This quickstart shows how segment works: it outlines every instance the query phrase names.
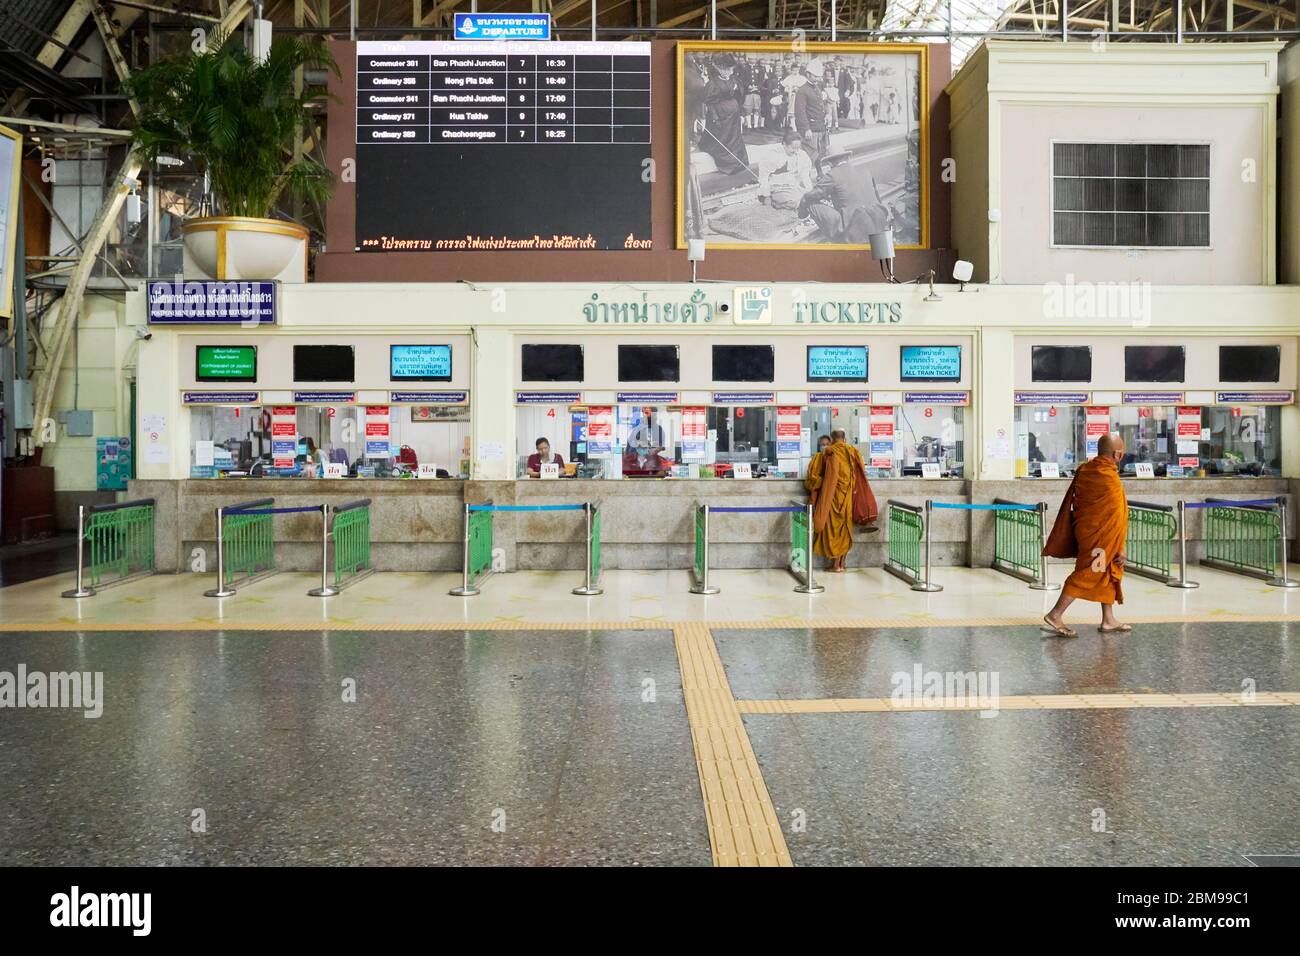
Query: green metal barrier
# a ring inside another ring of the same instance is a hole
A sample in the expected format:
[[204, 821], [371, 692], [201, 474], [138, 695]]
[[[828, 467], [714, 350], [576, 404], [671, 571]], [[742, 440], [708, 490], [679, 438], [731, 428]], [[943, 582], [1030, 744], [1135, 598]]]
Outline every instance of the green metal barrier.
[[581, 596], [595, 596], [603, 593], [603, 589], [597, 584], [600, 573], [600, 510], [594, 503], [587, 502], [582, 506], [586, 516], [585, 571], [584, 583], [572, 589], [573, 594]]
[[[478, 586], [492, 568], [493, 536], [493, 512], [489, 510], [470, 510], [471, 506], [467, 501], [465, 508], [463, 571], [462, 584], [448, 592], [454, 596], [473, 596], [480, 593]], [[490, 499], [484, 507], [490, 507], [494, 504]]]
[[921, 583], [922, 542], [924, 531], [924, 522], [921, 508], [889, 499], [888, 504], [888, 557], [883, 569], [910, 583]]
[[[995, 549], [992, 567], [1031, 584], [1044, 582], [1046, 574], [1045, 560], [1042, 556], [1044, 506], [1040, 505], [1033, 510], [994, 510]], [[1023, 503], [996, 498], [994, 504], [1014, 505]]]
[[794, 573], [806, 575], [809, 567], [812, 543], [810, 532], [808, 511], [792, 514], [791, 527], [791, 569]]
[[690, 589], [692, 593], [703, 594], [717, 594], [719, 589], [708, 584], [708, 549], [709, 505], [700, 505], [696, 507], [695, 518], [694, 558], [693, 565], [694, 582]]
[[1129, 501], [1128, 506], [1128, 519], [1124, 570], [1167, 583], [1172, 580], [1173, 546], [1178, 537], [1178, 528], [1172, 507], [1138, 501]]
[[215, 509], [218, 540], [218, 587], [204, 592], [207, 597], [227, 597], [236, 593], [233, 585], [243, 576], [245, 584], [275, 571], [273, 515], [269, 512], [252, 514], [228, 513], [256, 509], [269, 509], [274, 507], [274, 498], [266, 498]]
[[345, 579], [359, 575], [363, 569], [372, 569], [370, 553], [370, 525], [369, 500], [343, 506], [336, 510], [330, 534], [334, 544], [334, 583], [337, 588]]
[[1271, 507], [1235, 507], [1226, 502], [1220, 504], [1214, 499], [1206, 500], [1216, 505], [1205, 509], [1205, 556], [1200, 563], [1210, 566], [1272, 580], [1282, 578], [1279, 556], [1279, 546], [1282, 530], [1278, 504]]
[[[155, 572], [155, 499], [142, 499], [118, 504], [79, 508], [78, 523], [78, 554], [76, 588], [63, 593], [63, 597], [86, 597], [94, 595], [95, 589], [114, 585]], [[116, 574], [115, 578], [105, 583], [104, 578], [109, 573]]]

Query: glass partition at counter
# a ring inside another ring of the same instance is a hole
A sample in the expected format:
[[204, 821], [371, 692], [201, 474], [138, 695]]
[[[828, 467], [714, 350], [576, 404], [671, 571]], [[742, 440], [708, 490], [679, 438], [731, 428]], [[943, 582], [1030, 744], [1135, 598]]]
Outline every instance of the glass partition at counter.
[[1151, 464], [1153, 476], [1247, 476], [1281, 474], [1281, 412], [1279, 406], [1146, 406], [1126, 405], [1100, 409], [1081, 406], [1017, 406], [1017, 476], [1040, 477], [1044, 462], [1057, 462], [1062, 478], [1072, 475], [1077, 464], [1095, 453], [1088, 427], [1120, 434], [1126, 452], [1120, 467], [1123, 475], [1136, 476], [1138, 463]]
[[739, 465], [748, 465], [752, 477], [803, 478], [821, 437], [843, 428], [847, 441], [860, 450], [871, 477], [923, 477], [923, 464], [936, 464], [942, 476], [960, 477], [964, 472], [964, 407], [921, 403], [898, 406], [843, 405], [837, 406], [646, 406], [642, 405], [578, 406], [521, 405], [516, 408], [516, 476], [537, 478], [542, 460], [539, 444], [543, 439], [550, 462], [556, 464], [558, 476], [607, 479], [671, 477], [730, 477]]
[[194, 477], [325, 477], [333, 471], [340, 477], [388, 478], [417, 476], [422, 464], [431, 466], [437, 478], [461, 478], [469, 471], [469, 408], [461, 406], [335, 406], [204, 406], [191, 408], [190, 474]]

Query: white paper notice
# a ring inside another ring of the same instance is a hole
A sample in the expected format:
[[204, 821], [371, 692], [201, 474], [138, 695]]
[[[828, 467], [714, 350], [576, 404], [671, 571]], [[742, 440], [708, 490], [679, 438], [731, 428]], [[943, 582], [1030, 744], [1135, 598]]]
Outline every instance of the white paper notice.
[[417, 477], [420, 479], [437, 479], [437, 471], [436, 464], [426, 463], [419, 463]]
[[144, 462], [154, 464], [165, 464], [170, 462], [170, 445], [161, 443], [150, 443], [145, 445], [144, 456]]
[[1040, 477], [1045, 478], [1060, 478], [1059, 463], [1055, 462], [1042, 462], [1040, 465]]
[[1178, 455], [1197, 455], [1199, 451], [1199, 443], [1195, 441], [1178, 441], [1176, 450]]
[[1011, 458], [1010, 441], [1004, 438], [985, 442], [985, 457], [991, 460], [1006, 460]]
[[1147, 462], [1139, 462], [1135, 464], [1136, 478], [1155, 478], [1153, 463]]
[[937, 479], [941, 477], [939, 464], [935, 462], [923, 462], [921, 465], [922, 473], [922, 477], [926, 479]]
[[752, 474], [751, 463], [747, 462], [737, 462], [733, 464], [733, 477], [737, 479], [752, 479]]
[[167, 419], [165, 415], [157, 414], [147, 414], [142, 416], [141, 423], [144, 431], [162, 433], [167, 430]]
[[326, 462], [324, 466], [324, 477], [327, 479], [340, 479], [345, 477], [346, 467], [343, 463]]
[[481, 460], [500, 460], [504, 458], [504, 450], [503, 443], [499, 442], [479, 442], [478, 447], [478, 458]]
[[559, 465], [554, 462], [549, 463], [541, 463], [539, 471], [541, 479], [559, 479]]
[[797, 476], [800, 468], [800, 463], [799, 459], [790, 458], [792, 459], [782, 459], [778, 460], [778, 468], [784, 475], [791, 476]]
[[215, 464], [214, 441], [195, 441], [195, 466], [211, 466]]

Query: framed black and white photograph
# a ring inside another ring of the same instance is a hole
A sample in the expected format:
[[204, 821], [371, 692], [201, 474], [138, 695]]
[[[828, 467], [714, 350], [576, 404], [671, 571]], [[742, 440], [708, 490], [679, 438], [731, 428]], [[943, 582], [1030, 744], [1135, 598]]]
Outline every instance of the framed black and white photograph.
[[866, 248], [872, 234], [892, 229], [896, 248], [924, 248], [928, 245], [926, 180], [927, 48], [924, 44], [884, 44], [699, 41], [678, 43], [678, 166], [677, 245], [699, 238], [714, 248]]

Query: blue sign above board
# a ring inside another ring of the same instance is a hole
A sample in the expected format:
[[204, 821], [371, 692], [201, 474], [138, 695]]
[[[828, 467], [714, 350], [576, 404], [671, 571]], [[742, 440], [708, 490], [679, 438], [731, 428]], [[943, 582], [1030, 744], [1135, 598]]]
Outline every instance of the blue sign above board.
[[647, 403], [658, 404], [676, 404], [679, 399], [679, 393], [674, 391], [630, 391], [628, 392], [617, 392], [617, 403], [622, 404], [643, 404]]
[[1057, 391], [1015, 391], [1014, 398], [1014, 404], [1037, 405], [1084, 405], [1088, 403], [1090, 398], [1090, 393], [1085, 391], [1079, 392]]
[[355, 392], [351, 391], [295, 391], [293, 400], [294, 404], [352, 404], [355, 400]]
[[817, 391], [809, 393], [809, 404], [870, 404], [871, 392], [834, 391]]
[[183, 404], [248, 405], [259, 404], [260, 393], [256, 391], [237, 391], [231, 392], [209, 391], [185, 391], [183, 395]]
[[577, 404], [582, 402], [582, 392], [544, 392], [516, 391], [515, 404]]
[[149, 325], [164, 325], [236, 324], [247, 327], [275, 323], [276, 297], [276, 281], [150, 280], [147, 284], [147, 320]]
[[394, 404], [420, 404], [424, 405], [443, 404], [463, 404], [468, 401], [468, 391], [391, 391], [390, 396], [390, 402]]
[[523, 41], [546, 41], [551, 39], [551, 17], [549, 13], [469, 13], [457, 12], [454, 18], [454, 40]]

